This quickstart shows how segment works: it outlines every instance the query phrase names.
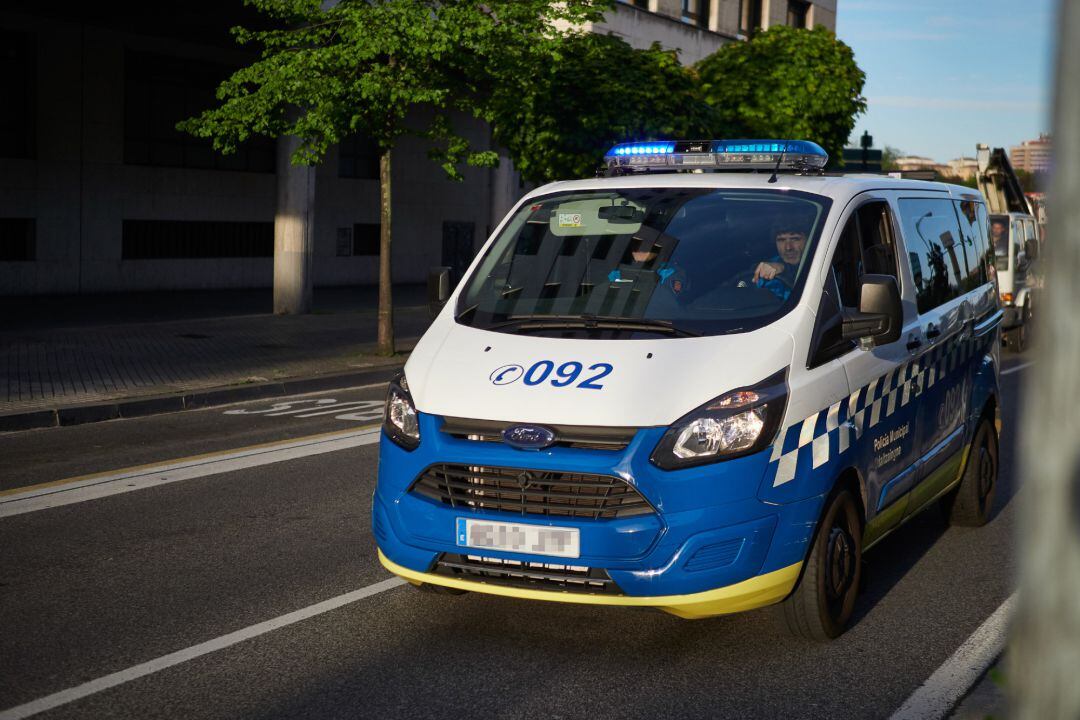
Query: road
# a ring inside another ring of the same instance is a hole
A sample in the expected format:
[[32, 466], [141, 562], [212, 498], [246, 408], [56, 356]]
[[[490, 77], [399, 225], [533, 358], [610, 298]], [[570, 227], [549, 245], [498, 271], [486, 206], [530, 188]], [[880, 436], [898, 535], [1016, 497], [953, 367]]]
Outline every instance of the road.
[[[5, 710], [43, 699], [41, 718], [603, 717], [887, 718], [1013, 593], [1017, 479], [1014, 470], [1016, 419], [1027, 357], [1003, 354], [1003, 421], [1000, 483], [993, 520], [981, 529], [948, 528], [931, 512], [907, 524], [866, 556], [865, 582], [853, 628], [829, 645], [791, 639], [781, 630], [768, 609], [692, 623], [654, 611], [528, 602], [475, 594], [456, 597], [428, 595], [394, 582], [378, 563], [368, 515], [377, 466], [377, 432], [355, 432], [378, 421], [382, 386], [296, 398], [289, 406], [266, 401], [145, 418], [0, 435], [0, 571], [0, 718], [15, 716]], [[40, 485], [96, 473], [98, 478], [54, 485], [47, 502], [74, 498], [69, 504], [3, 516], [4, 502]], [[288, 614], [337, 597], [340, 606], [291, 622]], [[108, 688], [86, 687], [71, 697], [56, 694], [106, 677]], [[115, 470], [148, 465], [128, 479], [115, 479]], [[207, 453], [178, 470], [162, 464]], [[279, 443], [322, 435], [282, 449]]]

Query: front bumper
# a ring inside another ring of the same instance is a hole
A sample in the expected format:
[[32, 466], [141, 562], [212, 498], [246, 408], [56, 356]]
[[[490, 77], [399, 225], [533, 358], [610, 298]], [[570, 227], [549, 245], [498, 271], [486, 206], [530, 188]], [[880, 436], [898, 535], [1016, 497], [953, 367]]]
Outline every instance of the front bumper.
[[[389, 570], [415, 583], [429, 583], [506, 596], [591, 604], [653, 606], [684, 617], [700, 617], [744, 610], [782, 600], [794, 587], [825, 498], [820, 496], [781, 505], [760, 501], [757, 493], [769, 460], [769, 451], [720, 463], [670, 472], [660, 470], [647, 461], [664, 428], [641, 429], [623, 451], [553, 448], [537, 452], [515, 450], [500, 443], [468, 441], [439, 432], [442, 419], [420, 413], [421, 446], [409, 453], [384, 437], [380, 449], [379, 480], [373, 503], [373, 526], [382, 562]], [[624, 479], [647, 499], [656, 512], [638, 516], [597, 520], [557, 515], [521, 514], [451, 506], [408, 491], [416, 477], [435, 462], [607, 475]], [[493, 582], [466, 580], [432, 572], [443, 554], [464, 552], [508, 561], [565, 563], [601, 569], [616, 583], [619, 593], [604, 595], [503, 586]], [[465, 517], [579, 529], [581, 556], [574, 560], [491, 550], [466, 550], [456, 544], [455, 524], [458, 517]]]
[[612, 596], [576, 594], [493, 585], [416, 571], [399, 565], [390, 560], [380, 551], [379, 560], [388, 571], [415, 584], [431, 583], [468, 591], [475, 591], [507, 597], [547, 601], [586, 604], [640, 607], [654, 607], [686, 619], [696, 619], [744, 611], [779, 602], [792, 591], [801, 571], [802, 562], [718, 589], [683, 595], [657, 596]]

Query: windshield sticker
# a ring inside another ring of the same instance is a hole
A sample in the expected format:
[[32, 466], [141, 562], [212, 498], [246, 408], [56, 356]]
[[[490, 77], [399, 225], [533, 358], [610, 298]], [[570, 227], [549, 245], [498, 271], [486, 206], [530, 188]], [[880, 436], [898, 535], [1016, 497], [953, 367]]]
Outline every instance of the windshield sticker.
[[568, 228], [578, 228], [583, 226], [583, 215], [580, 213], [558, 213], [558, 221], [559, 227]]
[[557, 366], [552, 360], [541, 360], [532, 364], [527, 370], [518, 364], [505, 365], [495, 369], [489, 376], [491, 383], [498, 386], [511, 384], [522, 378], [525, 386], [550, 385], [556, 387], [574, 387], [580, 389], [603, 389], [603, 384], [598, 382], [613, 372], [613, 365], [606, 363], [595, 363], [586, 367], [583, 362], [575, 361], [565, 362]]

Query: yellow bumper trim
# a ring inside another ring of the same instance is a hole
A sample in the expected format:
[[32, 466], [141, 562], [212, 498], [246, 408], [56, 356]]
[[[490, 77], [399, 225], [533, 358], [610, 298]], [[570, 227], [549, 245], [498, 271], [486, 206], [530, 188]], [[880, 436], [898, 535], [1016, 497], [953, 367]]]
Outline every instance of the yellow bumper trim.
[[610, 596], [567, 593], [500, 586], [411, 570], [389, 560], [380, 550], [378, 556], [381, 563], [388, 571], [413, 583], [430, 583], [464, 590], [517, 598], [581, 604], [654, 607], [687, 619], [695, 619], [749, 610], [778, 602], [788, 595], [794, 587], [800, 573], [802, 562], [728, 586], [693, 594], [660, 596]]

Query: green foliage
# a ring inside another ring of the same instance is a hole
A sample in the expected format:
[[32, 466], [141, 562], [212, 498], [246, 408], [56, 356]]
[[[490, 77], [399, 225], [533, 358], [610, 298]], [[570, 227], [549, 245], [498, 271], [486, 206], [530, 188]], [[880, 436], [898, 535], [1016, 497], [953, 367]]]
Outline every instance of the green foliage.
[[883, 150], [882, 155], [882, 170], [886, 172], [891, 171], [896, 169], [896, 159], [905, 155], [904, 151], [894, 147], [886, 145]]
[[495, 140], [509, 151], [517, 170], [528, 180], [537, 182], [593, 176], [602, 162], [604, 152], [619, 141], [667, 138], [707, 138], [714, 135], [719, 124], [717, 113], [704, 101], [695, 74], [680, 64], [674, 52], [662, 50], [656, 43], [649, 50], [636, 50], [615, 36], [589, 34], [568, 38], [555, 62], [533, 68], [522, 85], [511, 93], [499, 93], [493, 100], [492, 115]]
[[236, 72], [217, 89], [219, 105], [177, 125], [181, 129], [213, 140], [215, 150], [230, 152], [252, 135], [293, 135], [302, 140], [292, 162], [311, 164], [321, 161], [330, 146], [358, 131], [388, 150], [401, 135], [412, 134], [435, 140], [433, 156], [452, 177], [463, 160], [475, 165], [493, 165], [497, 158], [491, 151], [475, 151], [450, 122], [453, 110], [487, 119], [491, 97], [507, 85], [517, 85], [535, 69], [551, 64], [565, 40], [552, 30], [554, 22], [576, 23], [598, 19], [611, 0], [485, 0], [343, 0], [323, 10], [321, 0], [245, 0], [283, 27], [267, 30], [233, 29], [238, 42], [260, 48], [259, 59]]
[[942, 175], [938, 179], [942, 182], [960, 185], [977, 189], [977, 179], [973, 176], [966, 178], [962, 178], [957, 176]]
[[856, 65], [852, 49], [821, 25], [811, 30], [774, 26], [744, 42], [729, 43], [697, 65], [706, 99], [716, 108], [722, 123], [735, 138], [795, 138], [815, 141], [828, 152], [834, 164], [840, 161], [843, 147], [853, 128], [856, 116], [866, 110], [866, 100], [861, 94], [866, 75]]

